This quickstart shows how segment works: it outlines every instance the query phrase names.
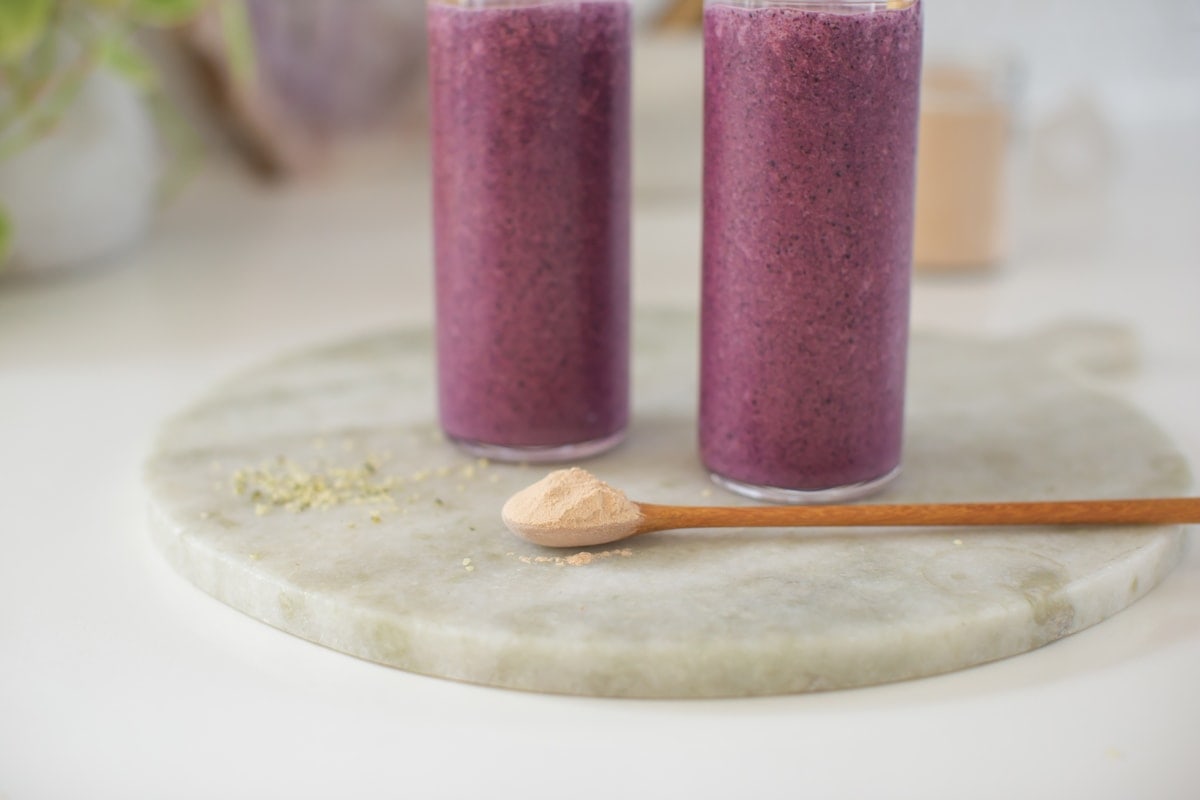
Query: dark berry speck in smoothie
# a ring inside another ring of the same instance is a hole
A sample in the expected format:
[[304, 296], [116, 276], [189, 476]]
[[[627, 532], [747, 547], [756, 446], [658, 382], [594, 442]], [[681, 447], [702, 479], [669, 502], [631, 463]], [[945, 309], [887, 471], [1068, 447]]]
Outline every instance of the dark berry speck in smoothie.
[[706, 76], [703, 291], [700, 436], [702, 459], [718, 481], [753, 496], [785, 501], [848, 499], [874, 488], [892, 476], [900, 463], [904, 401], [922, 20], [920, 2], [769, 3], [710, 0], [705, 10]]
[[630, 150], [629, 146], [631, 14], [629, 0], [603, 0], [455, 5], [432, 0], [428, 7], [433, 143], [438, 382], [441, 423], [446, 433], [469, 449], [501, 458], [547, 460], [583, 456], [615, 444], [628, 424]]

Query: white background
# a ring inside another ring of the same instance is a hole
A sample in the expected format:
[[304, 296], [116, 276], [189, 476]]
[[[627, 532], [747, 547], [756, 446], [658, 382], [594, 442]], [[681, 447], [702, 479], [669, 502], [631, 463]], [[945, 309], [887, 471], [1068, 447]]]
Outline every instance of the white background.
[[[1033, 653], [955, 674], [888, 686], [809, 696], [709, 702], [640, 702], [551, 697], [459, 685], [368, 664], [279, 633], [208, 598], [172, 573], [147, 540], [139, 469], [158, 423], [224, 376], [288, 349], [391, 325], [429, 322], [429, 254], [424, 152], [415, 144], [356, 150], [339, 172], [286, 191], [254, 185], [226, 164], [214, 163], [166, 215], [146, 245], [97, 271], [53, 280], [0, 284], [0, 798], [416, 797], [637, 797], [1194, 798], [1200, 782], [1200, 558], [1192, 545], [1182, 566], [1146, 599], [1099, 626]], [[1142, 342], [1143, 370], [1116, 390], [1165, 427], [1195, 464], [1200, 464], [1200, 159], [1190, 110], [1163, 98], [1200, 96], [1194, 71], [1195, 3], [943, 3], [947, 23], [995, 31], [985, 14], [1023, 22], [1005, 36], [1029, 52], [1031, 119], [1015, 201], [1020, 219], [1013, 259], [993, 274], [919, 279], [914, 298], [915, 325], [975, 333], [1019, 333], [1069, 316], [1128, 324]], [[635, 295], [640, 306], [692, 306], [698, 294], [695, 124], [699, 114], [692, 43], [641, 45]], [[1101, 164], [1041, 181], [1035, 156], [1058, 153], [1037, 130], [1064, 107], [1072, 136], [1104, 132]], [[1123, 74], [1157, 99], [1141, 108], [1114, 89]], [[1128, 32], [1129, 64], [1108, 56]], [[1092, 99], [1093, 115], [1066, 101], [1080, 93]], [[1133, 22], [1103, 22], [1101, 11], [1132, 15]], [[943, 25], [929, 4], [931, 37]]]

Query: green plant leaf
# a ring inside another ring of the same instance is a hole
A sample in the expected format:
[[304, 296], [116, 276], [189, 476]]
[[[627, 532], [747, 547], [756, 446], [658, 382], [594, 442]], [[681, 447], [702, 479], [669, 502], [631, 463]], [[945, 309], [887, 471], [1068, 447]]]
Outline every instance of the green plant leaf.
[[129, 0], [126, 11], [132, 20], [142, 24], [168, 26], [184, 23], [195, 17], [205, 4], [205, 0]]
[[62, 116], [78, 96], [86, 79], [91, 73], [98, 59], [98, 43], [92, 43], [70, 63], [56, 74], [39, 92], [32, 102], [11, 125], [0, 131], [0, 162], [53, 130]]
[[159, 84], [158, 74], [154, 66], [135, 46], [115, 33], [104, 40], [100, 48], [100, 63], [120, 76], [142, 92], [149, 92], [158, 88]]
[[13, 225], [4, 207], [0, 204], [0, 274], [4, 271], [11, 250], [13, 237]]
[[167, 159], [167, 170], [160, 180], [159, 192], [161, 201], [165, 203], [174, 200], [199, 167], [202, 157], [203, 146], [200, 138], [171, 100], [162, 91], [147, 95], [146, 101], [155, 121]]
[[0, 4], [0, 63], [10, 63], [22, 59], [43, 37], [46, 33], [53, 6], [52, 0], [3, 0]]
[[219, 0], [217, 11], [221, 24], [226, 53], [234, 78], [246, 84], [253, 84], [257, 78], [257, 61], [251, 24], [246, 6], [243, 0]]

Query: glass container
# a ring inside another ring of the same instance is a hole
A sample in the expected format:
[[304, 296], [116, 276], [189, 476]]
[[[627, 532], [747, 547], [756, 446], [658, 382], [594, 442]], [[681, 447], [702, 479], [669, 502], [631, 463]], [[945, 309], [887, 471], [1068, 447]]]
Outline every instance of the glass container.
[[748, 496], [778, 502], [841, 502], [873, 492], [897, 475], [901, 458], [912, 259], [915, 166], [922, 43], [922, 9], [919, 0], [843, 2], [709, 0], [705, 7], [705, 137], [700, 429], [701, 458], [718, 484]]
[[431, 92], [437, 365], [440, 421], [447, 436], [469, 452], [490, 458], [527, 462], [572, 460], [602, 452], [619, 442], [627, 425], [629, 380], [630, 113], [631, 6], [627, 0], [487, 2], [430, 0], [427, 10]]

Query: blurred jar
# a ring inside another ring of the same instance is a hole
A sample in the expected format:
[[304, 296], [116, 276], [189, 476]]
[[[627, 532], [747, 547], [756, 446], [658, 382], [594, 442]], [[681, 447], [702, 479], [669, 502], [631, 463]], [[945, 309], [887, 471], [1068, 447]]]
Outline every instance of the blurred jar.
[[[325, 165], [331, 148], [341, 140], [403, 125], [419, 104], [424, 64], [424, 7], [412, 0], [241, 0], [235, 5], [212, 5], [182, 33], [185, 50], [193, 56], [202, 96], [217, 127], [253, 166], [272, 176], [308, 173]], [[243, 25], [248, 35], [254, 69], [239, 72], [239, 40]], [[238, 19], [231, 36], [229, 19]]]
[[934, 271], [994, 266], [1005, 258], [1008, 249], [1007, 196], [1015, 93], [1012, 67], [1005, 63], [983, 66], [935, 62], [926, 68], [922, 81], [914, 252], [914, 263], [919, 270]]
[[412, 86], [424, 62], [422, 5], [412, 0], [247, 0], [260, 69], [279, 99], [298, 123], [324, 135], [372, 123], [389, 116]]

